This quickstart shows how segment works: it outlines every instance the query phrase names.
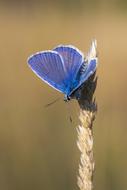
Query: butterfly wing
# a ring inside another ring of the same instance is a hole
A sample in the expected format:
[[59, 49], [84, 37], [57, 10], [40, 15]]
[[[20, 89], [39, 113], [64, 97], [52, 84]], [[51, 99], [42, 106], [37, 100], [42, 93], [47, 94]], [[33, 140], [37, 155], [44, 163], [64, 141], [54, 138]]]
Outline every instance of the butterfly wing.
[[78, 72], [76, 77], [73, 82], [69, 96], [77, 89], [86, 81], [87, 81], [88, 78], [96, 71], [98, 59], [97, 58], [96, 48], [97, 44], [96, 46], [96, 41], [92, 41], [92, 46], [91, 44], [90, 50], [85, 60], [82, 64]]
[[[95, 71], [97, 67], [97, 59], [92, 59], [92, 61], [91, 59], [89, 63], [87, 63], [88, 65], [86, 67], [85, 71], [83, 71], [80, 77], [80, 81], [78, 87], [88, 79]], [[82, 68], [81, 69], [82, 71]]]
[[41, 51], [43, 52], [39, 52], [33, 55], [28, 58], [28, 64], [35, 74], [44, 81], [51, 86], [57, 90], [61, 92], [66, 94], [66, 85], [67, 85], [65, 81], [66, 75], [66, 68], [64, 67], [64, 63], [62, 58], [57, 52], [51, 51]]
[[[28, 63], [31, 68], [36, 75], [38, 76], [48, 84], [57, 90], [67, 95], [69, 95], [73, 93], [76, 89], [80, 87], [80, 85], [88, 79], [91, 74], [95, 71], [97, 64], [97, 60], [95, 56], [91, 56], [96, 52], [95, 47], [94, 49], [95, 44], [94, 42], [87, 57], [87, 66], [85, 61], [84, 63], [84, 56], [78, 49], [73, 46], [67, 45], [69, 46], [65, 46], [61, 45], [57, 47], [52, 51], [48, 51], [40, 52], [32, 56], [28, 59]], [[84, 65], [86, 69], [84, 70]]]
[[55, 48], [53, 50], [59, 53], [62, 57], [64, 61], [64, 65], [66, 69], [67, 73], [69, 75], [69, 79], [71, 83], [73, 79], [74, 79], [78, 72], [84, 60], [84, 56], [82, 52], [75, 47], [70, 45], [65, 45], [67, 46], [61, 45], [59, 46], [58, 46]]

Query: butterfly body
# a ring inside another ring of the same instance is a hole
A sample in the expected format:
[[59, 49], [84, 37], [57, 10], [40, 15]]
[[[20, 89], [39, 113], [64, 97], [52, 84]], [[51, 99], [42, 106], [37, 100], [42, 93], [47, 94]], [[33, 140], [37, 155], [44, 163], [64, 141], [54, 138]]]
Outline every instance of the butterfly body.
[[51, 86], [52, 87], [61, 92], [65, 95], [64, 98], [65, 101], [69, 101], [70, 99], [75, 98], [77, 99], [80, 98], [80, 94], [78, 89], [79, 89], [86, 80], [95, 72], [97, 65], [96, 46], [96, 42], [94, 41], [93, 40], [90, 51], [86, 57], [84, 57], [83, 53], [75, 47], [73, 46], [68, 45], [66, 46], [62, 45], [58, 46], [52, 50], [45, 51], [39, 52], [33, 55], [28, 58], [28, 64], [35, 74], [45, 82]]

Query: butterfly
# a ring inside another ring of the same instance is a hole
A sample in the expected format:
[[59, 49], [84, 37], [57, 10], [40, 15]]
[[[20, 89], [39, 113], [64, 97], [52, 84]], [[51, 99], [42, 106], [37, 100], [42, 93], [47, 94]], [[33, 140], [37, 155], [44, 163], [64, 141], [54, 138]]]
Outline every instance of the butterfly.
[[81, 94], [77, 93], [79, 88], [85, 83], [92, 74], [96, 71], [98, 59], [97, 57], [96, 48], [97, 45], [96, 40], [93, 40], [91, 44], [90, 50], [86, 56], [77, 48], [71, 45], [60, 45], [56, 47], [52, 50], [50, 50], [38, 52], [32, 55], [28, 58], [28, 64], [32, 70], [39, 78], [58, 91], [59, 91], [65, 95], [64, 98], [65, 101], [68, 101], [73, 98], [79, 99]]

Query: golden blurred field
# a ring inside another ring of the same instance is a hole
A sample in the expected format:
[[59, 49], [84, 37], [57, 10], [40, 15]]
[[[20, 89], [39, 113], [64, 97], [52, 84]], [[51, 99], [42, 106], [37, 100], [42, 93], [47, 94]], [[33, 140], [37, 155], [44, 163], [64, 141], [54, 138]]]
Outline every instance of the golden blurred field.
[[[86, 11], [75, 10], [73, 11], [60, 10], [49, 4], [45, 9], [37, 8], [29, 10], [29, 7], [15, 8], [1, 6], [0, 11], [0, 87], [0, 183], [0, 190], [63, 190], [78, 189], [76, 182], [76, 177], [78, 173], [79, 154], [76, 144], [76, 127], [78, 123], [77, 115], [79, 110], [76, 101], [69, 102], [69, 107], [62, 101], [63, 95], [43, 83], [27, 66], [27, 57], [35, 52], [43, 50], [50, 49], [59, 44], [72, 44], [76, 46], [84, 52], [88, 51], [92, 39], [96, 37], [98, 44], [99, 59], [98, 76], [98, 84], [96, 92], [96, 97], [98, 105], [98, 112], [94, 126], [94, 148], [96, 167], [94, 182], [95, 190], [126, 190], [127, 184], [127, 92], [127, 31], [127, 18], [126, 11], [123, 12], [109, 6], [103, 6], [95, 10], [92, 8]], [[60, 96], [62, 100], [47, 109], [43, 106]], [[69, 120], [70, 114], [74, 122], [71, 124]]]

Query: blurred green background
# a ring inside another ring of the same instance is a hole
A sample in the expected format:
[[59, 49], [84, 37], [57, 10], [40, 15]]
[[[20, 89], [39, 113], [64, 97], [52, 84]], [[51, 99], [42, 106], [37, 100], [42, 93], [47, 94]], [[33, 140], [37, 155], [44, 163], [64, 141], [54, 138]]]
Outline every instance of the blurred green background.
[[[27, 66], [27, 57], [35, 52], [52, 48], [57, 45], [62, 44], [71, 44], [76, 46], [84, 52], [88, 51], [92, 39], [96, 38], [98, 43], [99, 59], [99, 66], [97, 74], [99, 77], [96, 95], [98, 106], [98, 112], [94, 126], [94, 150], [96, 165], [96, 169], [94, 179], [94, 184], [95, 190], [127, 190], [127, 184], [127, 97], [127, 33], [127, 0], [93, 0], [89, 1], [83, 0], [23, 0], [19, 1], [13, 0], [1, 0], [0, 3], [0, 190], [7, 190], [70, 190], [72, 189], [79, 190], [76, 183], [77, 179], [79, 158], [80, 154], [77, 148], [76, 143], [77, 136], [76, 131], [76, 127], [78, 124], [78, 117], [79, 109], [76, 101], [69, 102], [69, 106], [63, 102], [63, 95], [43, 83]], [[61, 96], [61, 100], [47, 109], [43, 106]], [[71, 124], [69, 120], [70, 114], [74, 122]]]

